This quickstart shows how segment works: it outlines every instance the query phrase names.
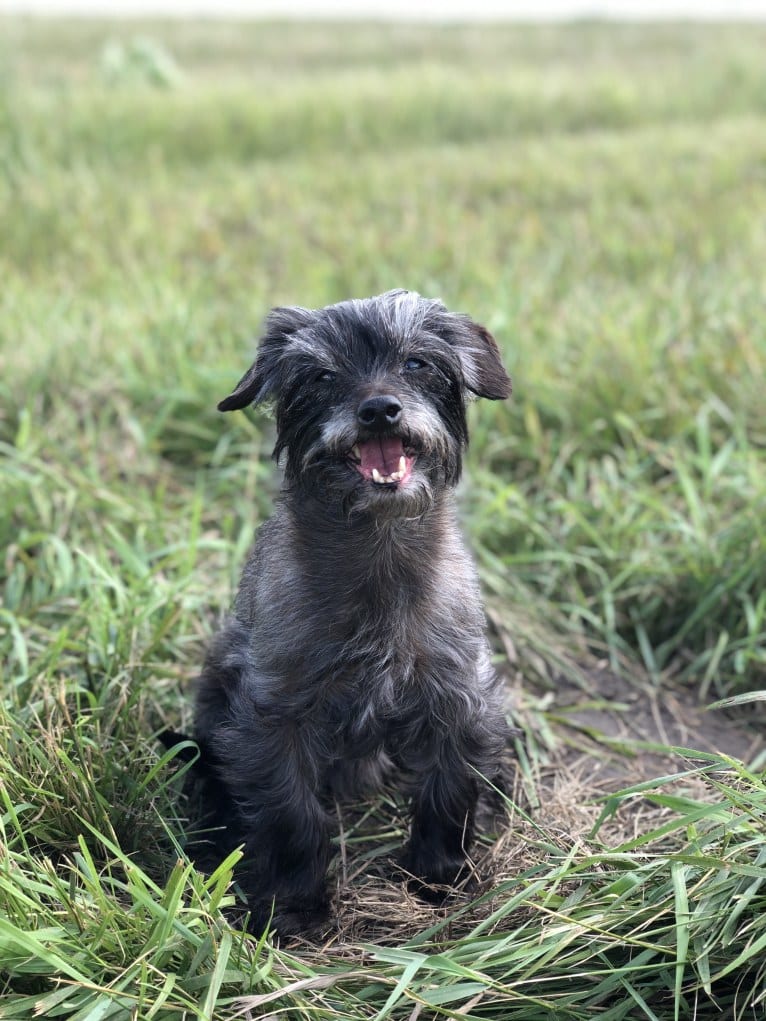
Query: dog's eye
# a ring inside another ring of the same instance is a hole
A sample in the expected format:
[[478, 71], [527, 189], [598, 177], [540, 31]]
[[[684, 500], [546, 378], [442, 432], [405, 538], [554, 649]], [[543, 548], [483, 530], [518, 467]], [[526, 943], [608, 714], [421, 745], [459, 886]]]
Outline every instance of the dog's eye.
[[406, 360], [403, 367], [408, 371], [415, 371], [426, 367], [426, 363], [419, 358], [411, 357]]
[[336, 373], [330, 370], [323, 370], [317, 373], [316, 380], [318, 382], [325, 382], [325, 383], [334, 381], [336, 377]]

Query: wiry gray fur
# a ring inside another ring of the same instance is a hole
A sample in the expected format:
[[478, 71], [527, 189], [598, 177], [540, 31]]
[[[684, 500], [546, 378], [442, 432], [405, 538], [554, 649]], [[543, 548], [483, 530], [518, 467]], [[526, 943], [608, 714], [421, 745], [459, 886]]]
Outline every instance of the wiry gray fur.
[[[393, 770], [412, 797], [412, 829], [402, 864], [425, 884], [450, 884], [462, 869], [471, 835], [478, 774], [493, 775], [506, 734], [501, 692], [491, 665], [475, 570], [456, 526], [452, 497], [466, 441], [466, 397], [506, 398], [511, 386], [487, 330], [410, 291], [395, 291], [318, 310], [276, 309], [269, 316], [256, 361], [221, 407], [224, 411], [270, 400], [277, 415], [277, 454], [285, 454], [285, 485], [274, 514], [262, 527], [244, 570], [233, 614], [211, 646], [199, 684], [195, 728], [206, 770], [209, 807], [224, 830], [223, 847], [245, 843], [239, 880], [248, 898], [253, 928], [262, 929], [273, 910], [273, 926], [283, 934], [306, 929], [327, 914], [325, 874], [329, 858], [330, 803]], [[404, 483], [375, 484], [350, 452], [356, 442], [382, 452], [385, 441], [401, 446], [411, 464]]]

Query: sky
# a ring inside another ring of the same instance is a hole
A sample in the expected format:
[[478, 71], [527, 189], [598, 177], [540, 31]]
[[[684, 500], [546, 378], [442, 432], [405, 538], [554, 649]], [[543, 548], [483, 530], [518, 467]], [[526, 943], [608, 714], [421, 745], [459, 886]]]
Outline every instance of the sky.
[[530, 0], [0, 0], [0, 13], [65, 14], [88, 14], [113, 16], [152, 15], [190, 16], [195, 14], [248, 17], [379, 17], [396, 19], [481, 20], [501, 18], [547, 19], [596, 16], [619, 18], [747, 18], [766, 19], [766, 0], [539, 0], [535, 3]]

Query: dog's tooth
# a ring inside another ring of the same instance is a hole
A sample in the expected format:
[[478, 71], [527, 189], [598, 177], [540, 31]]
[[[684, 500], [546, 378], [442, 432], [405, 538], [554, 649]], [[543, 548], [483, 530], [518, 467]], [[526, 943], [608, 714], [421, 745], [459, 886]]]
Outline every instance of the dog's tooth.
[[373, 482], [379, 484], [384, 481], [380, 473], [377, 468], [373, 467], [372, 470], [372, 476]]
[[404, 455], [401, 455], [399, 460], [398, 467], [398, 474], [400, 478], [403, 477], [406, 471], [406, 459]]
[[361, 461], [361, 453], [358, 444], [356, 444], [351, 448], [351, 452], [355, 459]]

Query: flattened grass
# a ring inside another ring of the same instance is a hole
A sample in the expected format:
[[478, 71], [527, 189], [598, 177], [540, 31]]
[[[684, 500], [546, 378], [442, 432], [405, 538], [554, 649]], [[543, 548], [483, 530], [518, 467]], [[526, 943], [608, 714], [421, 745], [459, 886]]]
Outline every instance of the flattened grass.
[[[0, 671], [0, 825], [0, 1017], [164, 1018], [278, 1015], [310, 1018], [649, 1018], [751, 1016], [764, 1008], [764, 785], [760, 769], [721, 755], [695, 756], [685, 773], [612, 792], [602, 804], [587, 778], [562, 802], [545, 785], [559, 763], [557, 693], [582, 688], [592, 700], [599, 666], [629, 693], [735, 700], [757, 714], [748, 692], [766, 687], [766, 495], [763, 418], [766, 176], [763, 27], [625, 26], [470, 27], [53, 24], [5, 20], [0, 47], [0, 545]], [[246, 938], [226, 919], [231, 861], [206, 881], [182, 859], [185, 801], [152, 736], [164, 726], [188, 724], [190, 687], [208, 637], [227, 605], [254, 526], [268, 514], [276, 488], [270, 423], [260, 415], [221, 418], [213, 409], [250, 357], [259, 322], [271, 303], [321, 304], [404, 284], [483, 319], [497, 335], [516, 383], [513, 401], [475, 408], [462, 510], [486, 589], [501, 667], [525, 678], [530, 705], [519, 773], [532, 816], [515, 796], [510, 824], [476, 851], [495, 881], [437, 911], [413, 906], [379, 868], [406, 834], [400, 805], [374, 806], [344, 834], [337, 881], [340, 921], [324, 947], [278, 948]], [[181, 68], [174, 87], [103, 74], [104, 45], [144, 33]]]

